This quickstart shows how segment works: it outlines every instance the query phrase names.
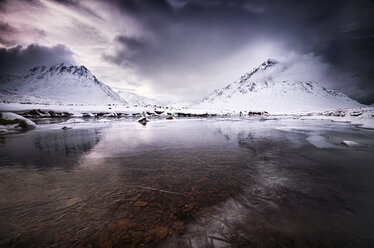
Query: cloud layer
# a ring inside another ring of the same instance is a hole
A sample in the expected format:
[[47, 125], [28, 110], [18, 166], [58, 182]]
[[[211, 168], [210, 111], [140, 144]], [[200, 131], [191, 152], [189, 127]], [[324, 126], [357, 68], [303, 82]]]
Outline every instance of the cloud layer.
[[[0, 2], [0, 13], [2, 17], [0, 25], [0, 42], [9, 55], [11, 46], [23, 45], [25, 52], [29, 45], [35, 43], [34, 47], [50, 48], [54, 58], [71, 59], [90, 68], [101, 80], [115, 88], [128, 88], [150, 97], [169, 97], [173, 100], [196, 100], [234, 80], [261, 62], [271, 57], [280, 60], [311, 61], [303, 64], [309, 66], [311, 73], [329, 88], [337, 88], [351, 97], [366, 103], [374, 102], [373, 75], [374, 35], [374, 2], [369, 0], [298, 1], [294, 0], [275, 1], [265, 0], [239, 0], [235, 1], [215, 0], [118, 0], [106, 1], [102, 0], [84, 1], [60, 0], [51, 1], [43, 0], [24, 1], [14, 0]], [[31, 62], [24, 63], [19, 59], [19, 69], [28, 66]], [[33, 62], [49, 63], [49, 61], [38, 60]], [[59, 43], [64, 46], [56, 50]]]

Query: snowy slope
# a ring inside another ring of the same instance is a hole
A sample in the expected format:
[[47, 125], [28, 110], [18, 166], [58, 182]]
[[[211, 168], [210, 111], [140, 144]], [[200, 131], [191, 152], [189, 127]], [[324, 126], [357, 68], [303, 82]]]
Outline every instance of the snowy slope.
[[269, 59], [258, 67], [240, 77], [239, 79], [221, 89], [216, 90], [196, 104], [194, 107], [204, 109], [226, 109], [240, 111], [266, 111], [270, 113], [282, 113], [295, 112], [314, 111], [341, 108], [358, 107], [362, 105], [348, 97], [339, 91], [327, 89], [317, 82], [311, 81], [303, 81], [301, 76], [295, 79], [295, 74], [289, 69], [290, 65], [281, 63], [273, 59]]
[[117, 91], [117, 93], [121, 98], [126, 100], [127, 103], [131, 106], [141, 106], [158, 105], [160, 104], [157, 100], [141, 96], [132, 92], [126, 91]]
[[28, 101], [37, 103], [66, 104], [109, 104], [113, 103], [120, 104], [126, 104], [126, 101], [121, 98], [108, 86], [97, 80], [95, 76], [84, 66], [78, 66], [59, 64], [48, 67], [44, 66], [34, 67], [24, 74], [20, 76], [15, 76], [3, 75], [0, 79], [0, 96], [3, 101], [13, 102]]

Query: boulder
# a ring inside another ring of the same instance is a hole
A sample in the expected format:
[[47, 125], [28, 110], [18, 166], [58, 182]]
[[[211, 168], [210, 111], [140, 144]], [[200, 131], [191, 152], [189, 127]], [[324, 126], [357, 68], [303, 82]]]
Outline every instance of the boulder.
[[21, 129], [25, 130], [34, 129], [36, 126], [36, 124], [32, 121], [26, 118], [21, 116], [14, 113], [8, 112], [4, 112], [0, 113], [0, 125], [5, 126], [12, 126], [12, 128]]

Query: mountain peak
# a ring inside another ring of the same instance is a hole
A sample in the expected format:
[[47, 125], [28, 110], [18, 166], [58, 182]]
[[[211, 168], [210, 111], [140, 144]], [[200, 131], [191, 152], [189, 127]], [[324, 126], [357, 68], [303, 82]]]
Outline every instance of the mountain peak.
[[263, 65], [271, 66], [279, 63], [280, 62], [274, 59], [271, 58], [269, 59], [262, 64]]
[[70, 64], [59, 63], [61, 64], [57, 64], [49, 66], [49, 67], [44, 65], [31, 68], [24, 76], [24, 78], [32, 77], [33, 76], [37, 76], [39, 80], [40, 79], [41, 79], [48, 75], [55, 75], [67, 73], [81, 77], [83, 77], [87, 78], [93, 76], [91, 72], [84, 66], [83, 65], [79, 66]]
[[259, 70], [264, 70], [279, 63], [277, 60], [271, 58], [267, 60], [257, 67], [252, 70], [252, 73], [257, 72]]
[[[234, 81], [234, 84], [242, 84], [244, 83], [256, 73], [259, 71], [263, 71], [270, 67], [271, 67], [279, 63], [277, 60], [273, 59], [270, 58], [257, 67], [254, 68], [249, 72], [243, 75], [236, 81]], [[231, 87], [230, 85], [227, 87]]]

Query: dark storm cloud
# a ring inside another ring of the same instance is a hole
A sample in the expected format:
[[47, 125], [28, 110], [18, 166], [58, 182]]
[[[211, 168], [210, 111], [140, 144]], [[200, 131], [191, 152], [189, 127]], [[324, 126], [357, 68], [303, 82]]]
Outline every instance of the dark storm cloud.
[[11, 33], [15, 32], [15, 29], [7, 23], [5, 22], [0, 21], [0, 32]]
[[0, 0], [0, 11], [5, 11], [5, 5], [7, 1], [8, 0]]
[[[367, 103], [373, 101], [373, 65], [374, 35], [373, 31], [374, 17], [374, 2], [369, 0], [332, 0], [328, 1], [312, 0], [301, 1], [295, 0], [274, 1], [266, 0], [241, 0], [237, 1], [215, 0], [206, 1], [184, 0], [142, 0], [138, 1], [133, 0], [117, 1], [112, 2], [114, 6], [131, 15], [142, 27], [147, 38], [139, 44], [137, 38], [122, 34], [114, 41], [130, 49], [117, 49], [114, 55], [108, 57], [113, 63], [126, 65], [131, 64], [143, 75], [150, 77], [161, 77], [170, 70], [177, 74], [189, 69], [193, 74], [195, 69], [204, 69], [203, 64], [222, 60], [234, 53], [247, 46], [253, 46], [254, 51], [260, 40], [266, 40], [281, 44], [283, 49], [322, 57], [323, 61], [330, 64], [343, 73], [351, 76], [350, 81], [357, 86], [357, 91], [352, 90], [352, 85], [333, 85], [352, 97]], [[176, 88], [181, 87], [175, 81], [174, 85], [166, 80], [157, 80], [157, 87], [165, 88], [172, 87]]]
[[34, 44], [33, 44], [26, 47], [18, 46], [10, 48], [0, 48], [0, 73], [11, 74], [18, 74], [22, 73], [31, 68], [35, 66], [42, 65], [48, 65], [60, 63], [75, 63], [72, 57], [72, 53], [65, 47], [61, 45], [56, 46], [51, 48]]
[[[139, 68], [151, 73], [157, 71], [161, 68], [174, 68], [177, 70], [184, 69], [178, 66], [199, 66], [195, 61], [204, 62], [208, 62], [213, 58], [219, 56], [223, 57], [228, 53], [232, 52], [232, 48], [245, 44], [249, 35], [248, 31], [249, 27], [243, 30], [243, 20], [255, 24], [255, 20], [251, 14], [241, 8], [227, 8], [216, 1], [210, 1], [202, 3], [188, 2], [184, 2], [183, 7], [175, 9], [166, 1], [141, 1], [120, 1], [119, 5], [127, 12], [134, 16], [141, 24], [146, 33], [147, 38], [140, 39], [136, 37], [121, 35], [116, 38], [115, 42], [129, 49], [118, 49], [117, 53], [114, 57], [113, 62], [120, 64], [126, 62], [133, 64]], [[126, 56], [126, 51], [132, 56]]]
[[132, 38], [127, 37], [123, 36], [119, 36], [115, 39], [119, 42], [123, 44], [131, 50], [136, 50], [143, 49], [146, 45], [146, 43], [145, 42], [132, 37]]
[[127, 37], [122, 35], [115, 37], [115, 43], [117, 43], [120, 45], [120, 49], [113, 55], [104, 54], [103, 57], [108, 60], [118, 65], [121, 65], [129, 60], [133, 59], [132, 58], [137, 56], [137, 53], [141, 51], [143, 53], [149, 46], [149, 45], [146, 40], [142, 40], [138, 38], [132, 37]]
[[325, 47], [318, 52], [324, 56], [327, 61], [341, 69], [350, 73], [353, 82], [357, 83], [357, 88], [361, 89], [361, 93], [357, 95], [357, 98], [367, 103], [374, 102], [374, 69], [374, 14], [374, 2], [364, 1], [357, 1], [355, 2], [350, 2], [340, 11], [340, 20], [343, 20], [338, 33]]

